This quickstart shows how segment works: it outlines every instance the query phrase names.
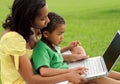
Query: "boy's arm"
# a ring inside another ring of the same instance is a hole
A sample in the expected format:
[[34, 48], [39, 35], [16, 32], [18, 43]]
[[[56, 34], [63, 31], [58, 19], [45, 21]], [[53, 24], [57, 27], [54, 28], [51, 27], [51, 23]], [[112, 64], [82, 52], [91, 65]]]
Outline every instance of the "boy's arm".
[[85, 51], [83, 47], [81, 46], [77, 46], [75, 47], [70, 50], [72, 52], [70, 53], [68, 52], [67, 54], [65, 53], [62, 54], [64, 59], [64, 61], [69, 62], [74, 62], [86, 59], [89, 57], [87, 56]]
[[80, 46], [80, 42], [78, 41], [74, 41], [72, 42], [67, 46], [61, 49], [61, 53], [65, 52], [65, 51], [73, 49], [73, 48], [78, 46], [79, 44]]
[[61, 53], [66, 52], [64, 51], [70, 50], [69, 46], [65, 46], [67, 47], [61, 48], [60, 52], [61, 50]]
[[74, 62], [86, 59], [88, 58], [88, 56], [81, 54], [65, 54], [61, 55], [63, 56], [65, 62]]

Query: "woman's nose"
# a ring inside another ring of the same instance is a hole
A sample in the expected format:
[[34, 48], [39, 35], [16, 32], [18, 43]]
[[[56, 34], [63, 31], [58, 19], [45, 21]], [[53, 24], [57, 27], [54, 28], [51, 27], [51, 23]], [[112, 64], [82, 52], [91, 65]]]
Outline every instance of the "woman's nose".
[[50, 20], [47, 16], [46, 24], [47, 24], [51, 21]]

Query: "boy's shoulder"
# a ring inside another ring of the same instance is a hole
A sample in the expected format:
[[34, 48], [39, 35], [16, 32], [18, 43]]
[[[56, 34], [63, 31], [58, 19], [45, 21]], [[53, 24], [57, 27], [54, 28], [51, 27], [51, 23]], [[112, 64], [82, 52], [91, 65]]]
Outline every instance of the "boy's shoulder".
[[39, 40], [36, 45], [35, 48], [36, 48], [39, 49], [37, 48], [42, 49], [49, 49], [48, 45], [41, 40]]

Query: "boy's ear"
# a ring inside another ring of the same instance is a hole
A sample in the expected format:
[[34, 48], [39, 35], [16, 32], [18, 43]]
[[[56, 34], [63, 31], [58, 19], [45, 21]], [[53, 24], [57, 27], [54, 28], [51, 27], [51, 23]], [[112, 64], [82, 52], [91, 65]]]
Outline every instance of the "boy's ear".
[[48, 31], [44, 31], [43, 34], [43, 36], [47, 38], [49, 34], [49, 32]]

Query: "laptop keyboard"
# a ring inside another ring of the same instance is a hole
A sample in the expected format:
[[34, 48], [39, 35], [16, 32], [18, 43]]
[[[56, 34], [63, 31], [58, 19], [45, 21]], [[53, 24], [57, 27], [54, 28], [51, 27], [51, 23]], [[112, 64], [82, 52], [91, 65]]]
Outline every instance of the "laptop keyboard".
[[97, 60], [88, 60], [83, 62], [83, 66], [87, 68], [88, 68], [88, 72], [86, 73], [87, 75], [94, 74], [98, 73], [103, 72], [102, 63], [101, 65], [100, 59], [95, 59]]
[[69, 63], [69, 68], [72, 68], [80, 66], [80, 67], [84, 67], [88, 68], [88, 72], [87, 70], [86, 75], [89, 75], [99, 73], [104, 72], [104, 69], [101, 63], [102, 63], [100, 59], [101, 58], [97, 58], [89, 60], [84, 60], [80, 62], [79, 61], [74, 63]]

